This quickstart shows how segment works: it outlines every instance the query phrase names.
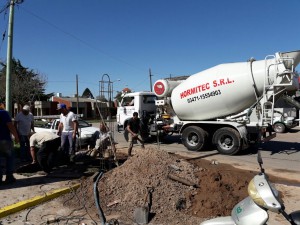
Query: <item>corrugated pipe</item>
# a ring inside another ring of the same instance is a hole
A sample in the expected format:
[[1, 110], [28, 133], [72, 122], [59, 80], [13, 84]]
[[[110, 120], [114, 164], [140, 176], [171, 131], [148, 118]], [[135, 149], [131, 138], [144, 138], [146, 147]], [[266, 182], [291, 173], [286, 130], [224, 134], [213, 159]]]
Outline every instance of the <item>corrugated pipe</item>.
[[106, 219], [102, 210], [100, 206], [99, 193], [97, 186], [98, 186], [98, 183], [103, 174], [103, 172], [100, 172], [97, 177], [96, 181], [94, 183], [94, 193], [95, 203], [97, 208], [99, 212], [99, 217], [102, 225], [105, 225], [106, 223]]

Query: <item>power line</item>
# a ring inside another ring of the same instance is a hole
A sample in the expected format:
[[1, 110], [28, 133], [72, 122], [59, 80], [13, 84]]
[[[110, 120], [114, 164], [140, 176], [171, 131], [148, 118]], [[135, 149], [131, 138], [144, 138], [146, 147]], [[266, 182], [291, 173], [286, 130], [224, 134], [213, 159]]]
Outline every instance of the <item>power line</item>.
[[[58, 31], [62, 33], [83, 44], [91, 49], [100, 53], [116, 61], [120, 62], [129, 66], [139, 71], [143, 71], [144, 73], [146, 70], [145, 68], [145, 70], [131, 64], [124, 60], [114, 56], [96, 47], [80, 38], [73, 34], [64, 30], [58, 26], [52, 23], [38, 15], [20, 5], [19, 6], [20, 10], [21, 9], [32, 16], [45, 23], [54, 28]], [[148, 81], [148, 75], [147, 77], [145, 72], [145, 77], [145, 78], [140, 81], [137, 85], [135, 85], [136, 88], [139, 87], [144, 84]], [[59, 82], [75, 82], [73, 81], [56, 81]], [[50, 82], [57, 82], [55, 81], [47, 81]], [[9, 7], [9, 2], [8, 5]]]
[[0, 9], [0, 14], [4, 12], [5, 12], [6, 15], [7, 13], [7, 11], [10, 5], [10, 0], [8, 0], [6, 4], [2, 7]]
[[100, 53], [116, 61], [120, 62], [129, 66], [137, 70], [142, 71], [146, 71], [143, 69], [138, 67], [131, 64], [124, 60], [114, 56], [98, 48], [87, 42], [83, 40], [71, 33], [66, 31], [54, 24], [41, 17], [34, 13], [20, 6], [20, 8], [24, 10], [24, 11], [42, 21], [47, 24], [51, 26], [62, 33], [80, 42], [85, 45], [91, 49]]
[[8, 23], [6, 21], [6, 17], [7, 19], [6, 15], [8, 14], [8, 9], [10, 5], [10, 4], [9, 0], [0, 10], [0, 14], [3, 13], [4, 13], [4, 20], [6, 25], [2, 34], [2, 38], [0, 46], [0, 51], [1, 53], [2, 48], [6, 35], [7, 27]]
[[[35, 17], [41, 21], [51, 26], [60, 32], [76, 40], [85, 45], [91, 49], [100, 53], [116, 61], [120, 62], [129, 66], [132, 68], [136, 69], [136, 70], [145, 72], [146, 70], [143, 69], [133, 65], [124, 60], [114, 56], [106, 52], [79, 38], [73, 34], [64, 30], [52, 23], [34, 13], [20, 6], [21, 10], [22, 9], [29, 14]], [[145, 75], [145, 78], [138, 83], [135, 87], [139, 87], [144, 84], [147, 80], [148, 79]]]

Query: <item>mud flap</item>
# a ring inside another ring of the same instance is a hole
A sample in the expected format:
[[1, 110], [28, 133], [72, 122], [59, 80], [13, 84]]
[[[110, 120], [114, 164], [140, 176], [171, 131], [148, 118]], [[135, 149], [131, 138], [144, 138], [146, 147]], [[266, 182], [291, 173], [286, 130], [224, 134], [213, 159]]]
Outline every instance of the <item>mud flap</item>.
[[[276, 133], [275, 131], [272, 135], [272, 127], [269, 123], [269, 126], [265, 128], [263, 128], [265, 129], [260, 132], [262, 132], [262, 136], [261, 141], [263, 143], [267, 142], [276, 137]], [[268, 137], [267, 135], [268, 132]]]
[[263, 143], [267, 142], [276, 137], [276, 133], [273, 133], [273, 134], [263, 138], [261, 141]]

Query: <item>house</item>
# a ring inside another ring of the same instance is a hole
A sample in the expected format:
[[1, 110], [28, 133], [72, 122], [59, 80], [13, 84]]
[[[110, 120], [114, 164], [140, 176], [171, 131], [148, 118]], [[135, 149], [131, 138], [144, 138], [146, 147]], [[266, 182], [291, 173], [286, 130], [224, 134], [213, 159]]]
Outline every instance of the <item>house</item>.
[[109, 115], [109, 110], [108, 103], [106, 102], [101, 102], [98, 100], [88, 98], [76, 97], [68, 97], [54, 96], [49, 100], [51, 101], [35, 101], [34, 104], [34, 108], [32, 111], [35, 116], [40, 116], [53, 115], [58, 114], [57, 109], [57, 104], [61, 103], [66, 104], [67, 107], [75, 113], [78, 114], [82, 114], [84, 119], [89, 119], [100, 118], [99, 111], [101, 112], [103, 118], [107, 118]]

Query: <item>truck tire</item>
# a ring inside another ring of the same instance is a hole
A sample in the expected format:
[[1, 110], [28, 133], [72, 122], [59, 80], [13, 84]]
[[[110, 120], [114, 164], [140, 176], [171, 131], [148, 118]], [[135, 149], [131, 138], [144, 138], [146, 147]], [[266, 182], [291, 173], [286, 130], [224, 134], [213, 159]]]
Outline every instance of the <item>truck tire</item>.
[[277, 133], [285, 133], [286, 131], [286, 126], [282, 123], [275, 123], [273, 126], [273, 130]]
[[217, 148], [218, 152], [224, 155], [233, 155], [240, 151], [242, 147], [242, 144], [239, 132], [233, 128], [225, 127], [226, 128], [221, 128], [217, 130], [214, 134], [213, 139], [213, 144], [215, 144]]
[[182, 141], [184, 145], [188, 150], [195, 151], [202, 151], [207, 144], [208, 138], [208, 133], [204, 130], [201, 128], [197, 126], [191, 126], [186, 128], [185, 128], [183, 132], [182, 133]]

